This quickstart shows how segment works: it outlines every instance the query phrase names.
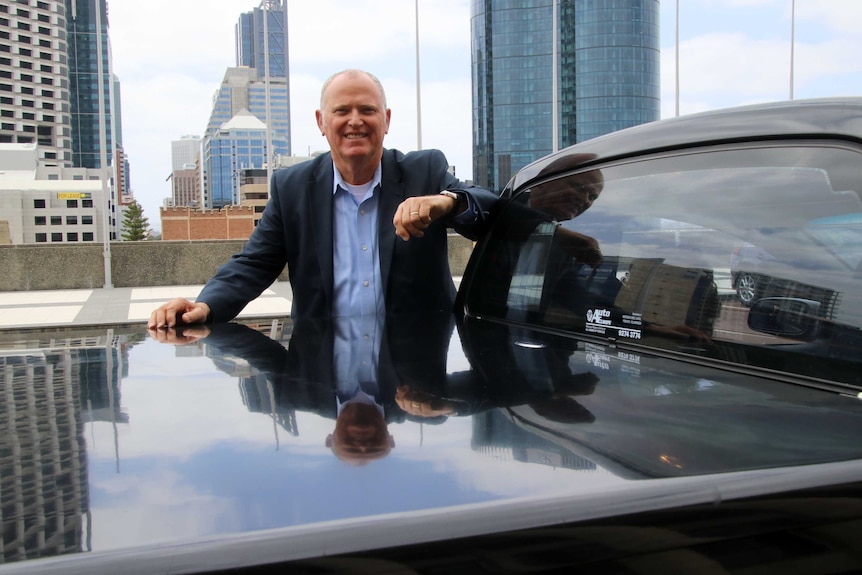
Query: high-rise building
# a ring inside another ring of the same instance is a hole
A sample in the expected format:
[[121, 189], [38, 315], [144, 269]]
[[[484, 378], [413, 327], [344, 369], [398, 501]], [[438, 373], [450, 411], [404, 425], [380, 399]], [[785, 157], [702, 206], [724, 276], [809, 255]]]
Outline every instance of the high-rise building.
[[[236, 41], [236, 65], [258, 69], [262, 78], [266, 72], [265, 64], [268, 51], [268, 71], [270, 77], [287, 78], [289, 69], [287, 25], [287, 11], [284, 0], [262, 0], [259, 7], [250, 12], [241, 14], [235, 29]], [[266, 27], [266, 36], [263, 32]]]
[[195, 164], [200, 153], [201, 138], [196, 135], [183, 135], [181, 139], [172, 141], [171, 146], [172, 171], [186, 169], [187, 164]]
[[[110, 104], [112, 85], [108, 55], [108, 22], [106, 0], [65, 0], [67, 12], [69, 76], [72, 143], [72, 162], [75, 167], [101, 168], [100, 125], [99, 83], [102, 84], [104, 103], [106, 138], [107, 150], [113, 150], [112, 129], [113, 117]], [[101, 66], [99, 62], [97, 47], [101, 42]]]
[[[243, 170], [265, 167], [266, 158], [273, 156], [267, 149], [267, 127], [262, 121], [246, 110], [240, 110], [234, 117], [221, 126], [219, 130], [204, 140], [204, 164], [208, 183], [206, 196], [203, 201], [208, 209], [240, 204], [240, 175]], [[272, 137], [272, 144], [276, 154], [282, 154], [287, 147], [284, 138]]]
[[[473, 176], [476, 184], [495, 190], [501, 190], [519, 168], [550, 153], [555, 149], [553, 103], [557, 105], [557, 149], [613, 131], [660, 119], [660, 83], [659, 0], [473, 0], [471, 9], [473, 134]], [[557, 34], [554, 33], [553, 2], [557, 2]], [[553, 64], [555, 52], [557, 57], [556, 94], [555, 98]], [[557, 39], [556, 51], [552, 48], [555, 35]]]
[[[253, 152], [261, 155], [247, 157], [241, 152], [235, 169], [265, 167], [268, 161], [275, 163], [279, 155], [290, 155], [290, 125], [287, 81], [283, 78], [271, 78], [268, 83], [260, 80], [257, 71], [253, 68], [240, 67], [227, 69], [223, 82], [214, 98], [213, 107], [203, 140], [203, 208], [218, 208], [238, 200], [235, 183], [227, 187], [224, 174], [209, 171], [219, 163], [213, 163], [213, 139], [225, 140], [224, 126], [239, 115], [245, 116], [249, 115], [258, 120], [257, 128], [264, 126], [263, 132], [259, 137], [263, 139], [263, 145], [252, 147]], [[269, 95], [270, 137], [273, 149], [264, 151], [267, 143], [266, 125], [267, 111], [267, 91]], [[225, 149], [222, 141], [217, 147], [221, 154]]]
[[63, 0], [41, 1], [28, 3], [0, 2], [0, 143], [37, 143], [40, 161], [49, 166], [72, 167], [72, 145], [70, 128], [69, 87], [69, 68], [67, 64], [67, 11]]

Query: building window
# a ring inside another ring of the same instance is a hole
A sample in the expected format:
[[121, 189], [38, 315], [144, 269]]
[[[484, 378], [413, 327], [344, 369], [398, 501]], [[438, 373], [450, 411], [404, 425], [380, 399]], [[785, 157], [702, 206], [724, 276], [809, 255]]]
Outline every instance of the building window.
[[50, 216], [50, 221], [51, 225], [62, 225], [62, 217], [58, 215], [59, 216]]
[[89, 215], [84, 215], [81, 217], [81, 221], [82, 225], [92, 225], [93, 223], [93, 216]]
[[77, 242], [78, 240], [78, 233], [72, 232], [68, 233], [67, 232], [66, 239], [69, 242]]
[[43, 226], [47, 224], [47, 221], [45, 216], [35, 216], [34, 221], [35, 225], [39, 226]]
[[91, 232], [84, 232], [82, 235], [82, 241], [94, 241], [94, 234]]
[[83, 208], [92, 208], [93, 206], [93, 200], [89, 199], [83, 199], [81, 204]]
[[34, 199], [34, 208], [45, 208], [46, 206], [46, 201], [43, 199]]
[[52, 233], [51, 236], [51, 241], [54, 242], [62, 242], [63, 237], [62, 233]]
[[59, 180], [59, 174], [49, 174], [48, 176], [48, 180], [52, 180], [54, 181]]
[[47, 241], [47, 234], [45, 233], [36, 233], [35, 236], [35, 241], [38, 243], [46, 243]]
[[78, 206], [78, 201], [76, 200], [66, 200], [66, 207], [69, 208], [77, 208]]
[[66, 216], [66, 225], [77, 225], [78, 221], [78, 220], [77, 216]]

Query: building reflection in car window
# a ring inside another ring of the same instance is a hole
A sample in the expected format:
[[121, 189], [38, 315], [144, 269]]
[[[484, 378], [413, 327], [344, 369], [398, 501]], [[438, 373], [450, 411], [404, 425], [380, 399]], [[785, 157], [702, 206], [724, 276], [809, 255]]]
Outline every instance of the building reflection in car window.
[[[663, 339], [648, 341], [650, 334], [635, 324], [681, 326], [709, 336], [691, 348], [692, 352], [777, 367], [774, 361], [754, 358], [751, 352], [701, 346], [722, 342], [860, 361], [862, 334], [847, 338], [847, 328], [856, 334], [862, 327], [862, 274], [851, 265], [859, 260], [858, 238], [862, 237], [862, 205], [857, 190], [860, 186], [842, 166], [859, 164], [857, 152], [823, 146], [725, 149], [613, 164], [574, 173], [556, 171], [551, 178], [514, 191], [482, 251], [473, 289], [465, 297], [469, 312], [518, 322], [687, 351], [686, 345]], [[793, 336], [793, 330], [764, 332], [748, 321], [750, 305], [773, 297], [803, 300], [806, 306], [790, 306], [815, 316], [815, 344]], [[572, 231], [584, 246], [587, 238], [601, 255], [601, 263], [583, 261], [561, 273], [565, 252], [551, 249], [563, 230]], [[575, 294], [573, 274], [590, 293], [592, 303], [601, 304], [599, 323], [612, 322], [600, 328], [585, 315], [596, 306], [580, 310], [558, 306], [561, 293]], [[576, 190], [579, 176], [601, 181], [601, 191], [585, 204], [570, 191], [572, 208], [563, 209], [564, 190]], [[553, 200], [540, 213], [542, 194]], [[546, 191], [545, 186], [558, 186], [556, 192]], [[796, 348], [785, 347], [789, 343], [805, 344]]]

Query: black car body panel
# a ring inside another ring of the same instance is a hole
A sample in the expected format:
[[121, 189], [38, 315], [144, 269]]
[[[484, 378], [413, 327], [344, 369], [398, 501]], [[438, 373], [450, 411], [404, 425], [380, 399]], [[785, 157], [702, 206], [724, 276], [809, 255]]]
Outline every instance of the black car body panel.
[[[747, 107], [657, 122], [585, 142], [524, 168], [506, 188], [487, 234], [477, 243], [459, 289], [457, 313], [293, 321], [279, 318], [147, 333], [143, 326], [0, 333], [3, 399], [0, 403], [0, 492], [4, 573], [93, 573], [578, 572], [632, 573], [733, 571], [834, 573], [862, 571], [862, 378], [862, 308], [858, 260], [841, 228], [862, 211], [862, 99], [835, 99]], [[834, 295], [827, 314], [813, 292], [785, 289], [742, 304], [735, 293], [730, 261], [740, 245], [764, 251], [778, 263], [767, 275]], [[366, 418], [352, 420], [354, 444], [338, 438], [349, 385], [359, 384]]]

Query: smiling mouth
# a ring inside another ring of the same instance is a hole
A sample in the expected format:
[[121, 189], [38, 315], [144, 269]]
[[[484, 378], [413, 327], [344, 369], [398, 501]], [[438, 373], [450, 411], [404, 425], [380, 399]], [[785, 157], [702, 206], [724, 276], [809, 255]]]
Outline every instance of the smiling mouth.
[[360, 139], [365, 137], [365, 134], [348, 134], [344, 135], [345, 139]]

